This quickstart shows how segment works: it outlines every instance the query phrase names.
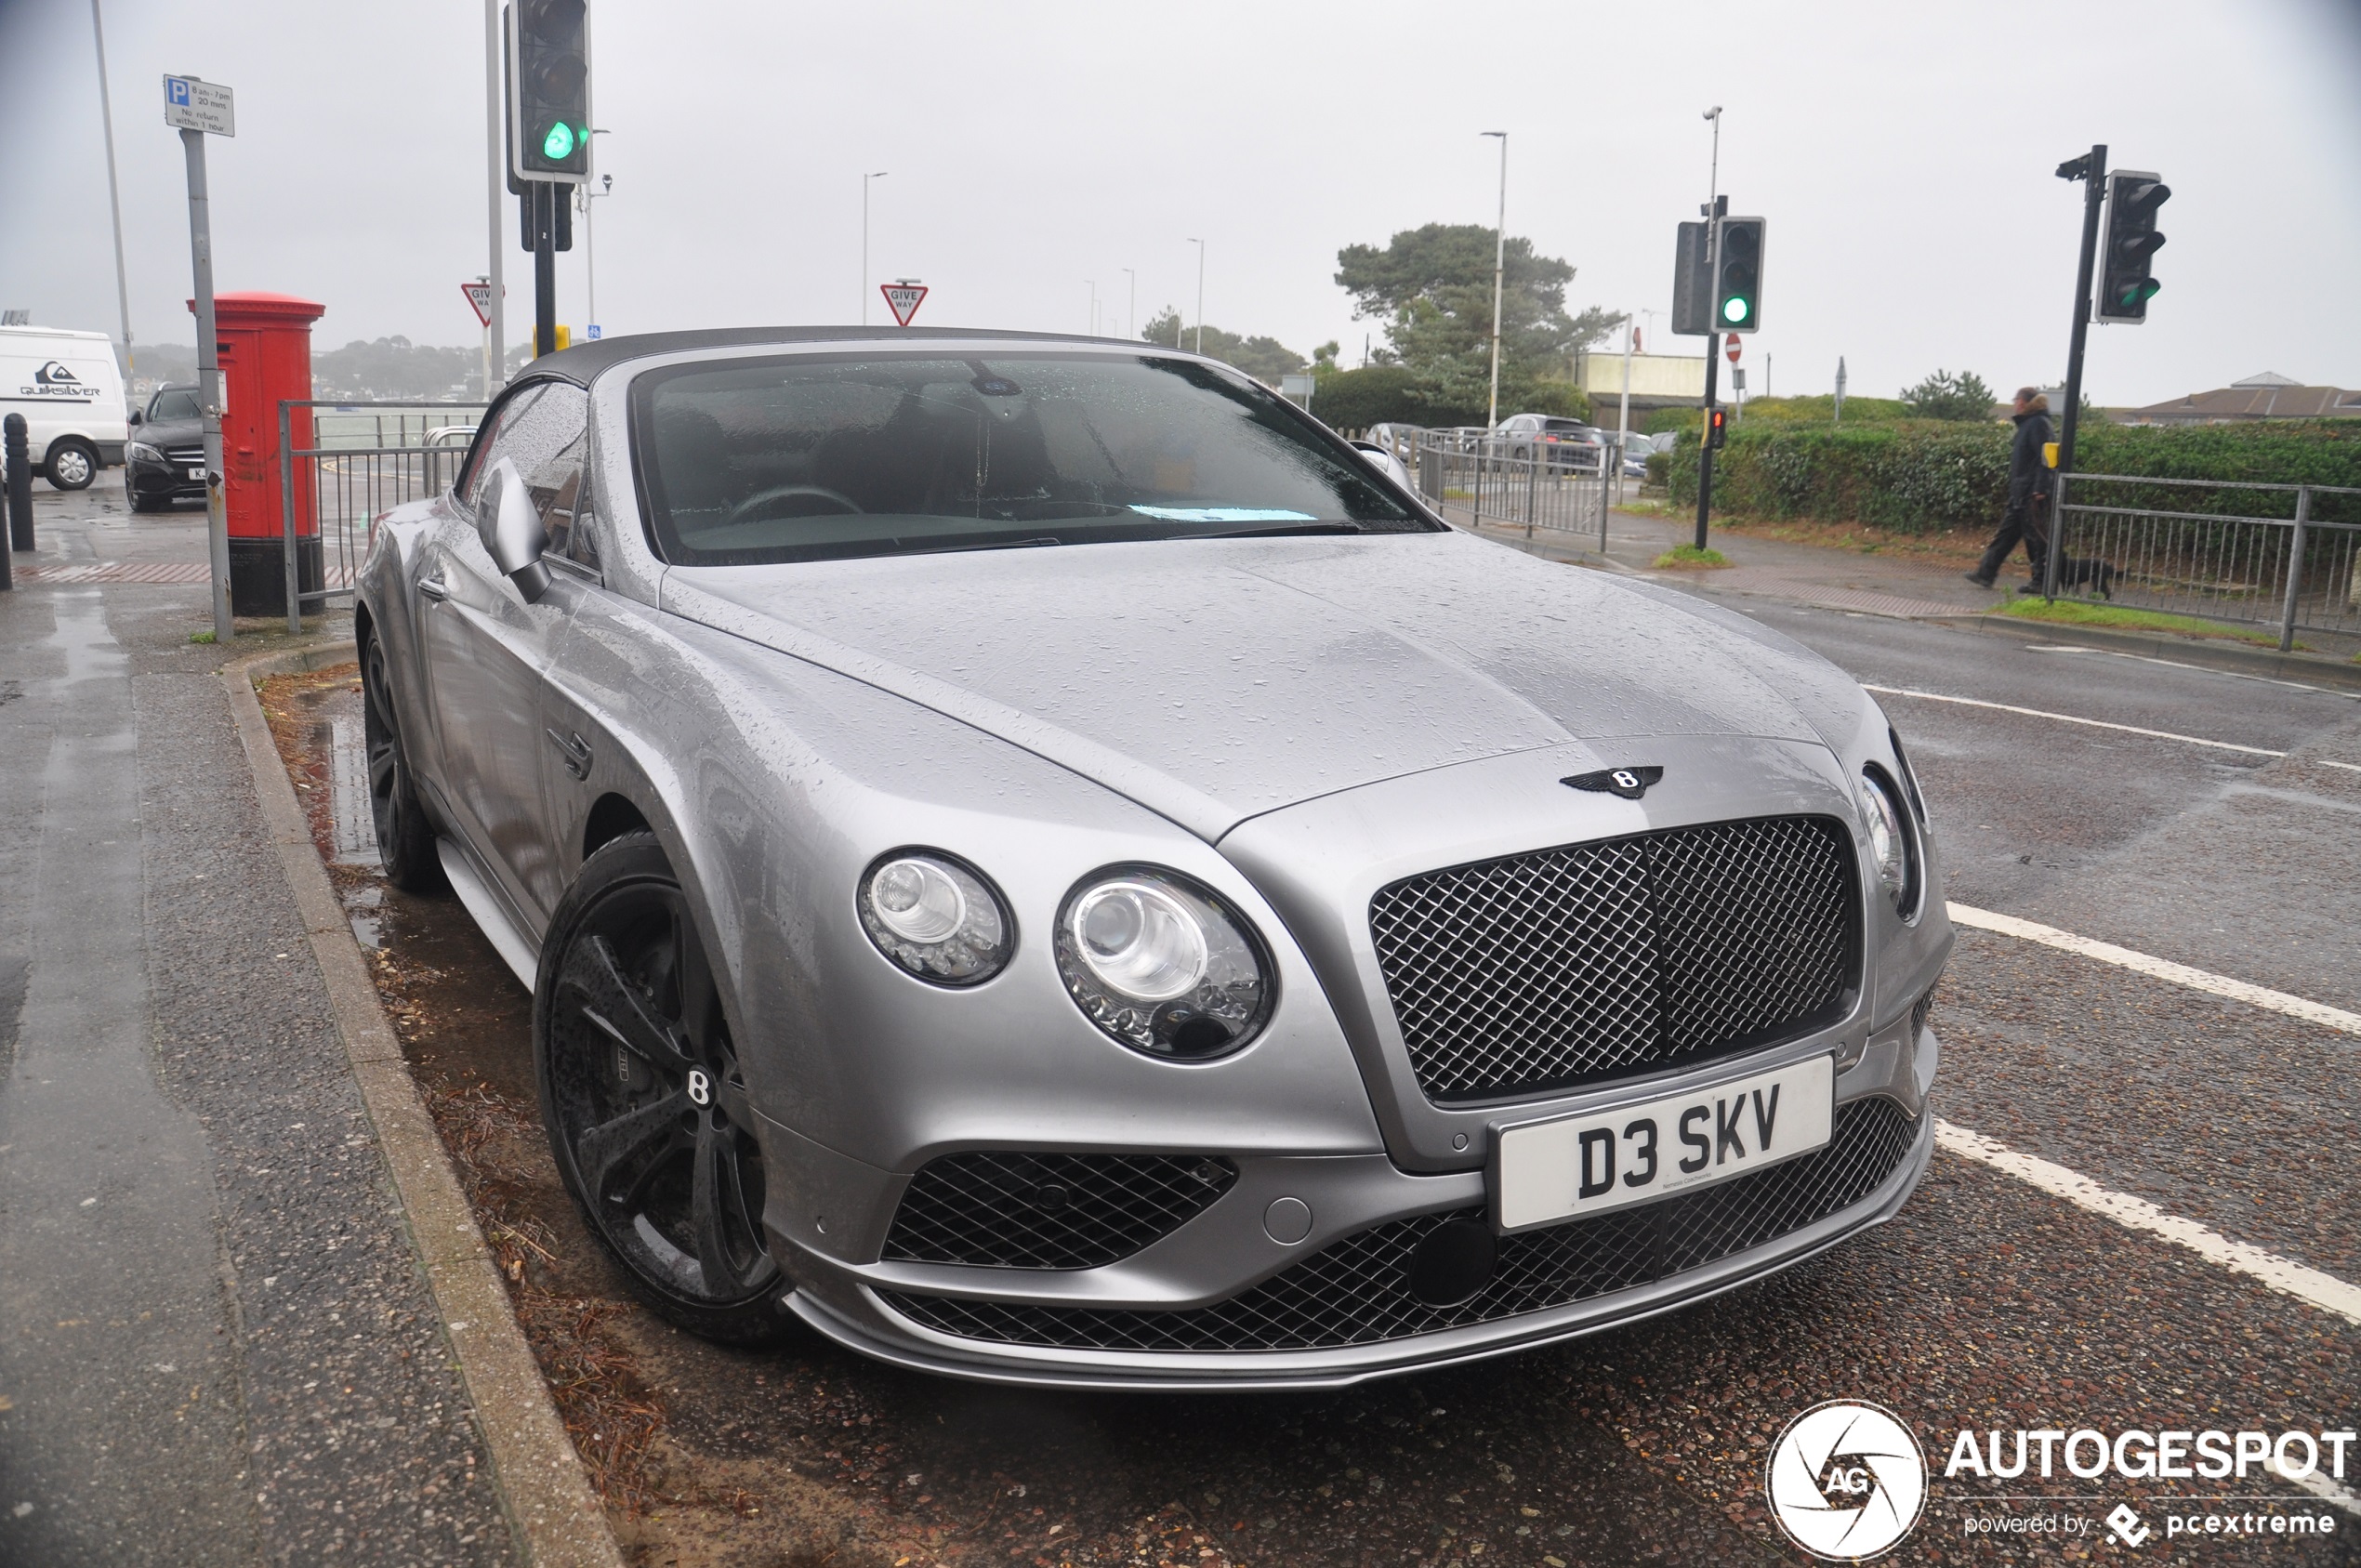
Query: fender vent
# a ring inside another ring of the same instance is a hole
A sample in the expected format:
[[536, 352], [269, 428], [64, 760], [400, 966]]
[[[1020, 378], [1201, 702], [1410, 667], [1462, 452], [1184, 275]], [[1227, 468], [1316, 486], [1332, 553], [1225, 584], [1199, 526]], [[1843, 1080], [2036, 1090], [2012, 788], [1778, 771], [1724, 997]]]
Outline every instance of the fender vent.
[[1166, 1236], [1208, 1206], [1236, 1181], [1236, 1170], [1227, 1160], [1203, 1155], [1151, 1155], [975, 1152], [939, 1157], [917, 1173], [903, 1198], [882, 1252], [885, 1260], [1048, 1270], [1088, 1269], [1113, 1263]]

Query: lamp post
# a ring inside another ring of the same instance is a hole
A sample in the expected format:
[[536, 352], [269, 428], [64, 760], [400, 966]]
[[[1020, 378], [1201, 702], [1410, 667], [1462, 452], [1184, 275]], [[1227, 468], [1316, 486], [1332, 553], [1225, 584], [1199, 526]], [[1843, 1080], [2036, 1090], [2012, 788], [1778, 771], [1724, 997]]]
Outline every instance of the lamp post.
[[1481, 136], [1498, 138], [1500, 146], [1498, 206], [1496, 237], [1495, 293], [1491, 341], [1490, 388], [1487, 428], [1497, 426], [1497, 415], [1502, 304], [1505, 252], [1505, 199], [1507, 131], [1486, 131]]
[[110, 90], [107, 74], [99, 0], [90, 0], [96, 48], [118, 287], [118, 298], [125, 361], [125, 377], [128, 381], [136, 373], [127, 296], [127, 287], [114, 147], [112, 136]]
[[[596, 341], [600, 336], [595, 292], [595, 231], [591, 202], [612, 196], [612, 174], [601, 176], [602, 190], [593, 191], [586, 182], [575, 187], [584, 218], [585, 231], [587, 326], [589, 338]], [[594, 128], [592, 134], [606, 134], [602, 128]]]
[[1088, 335], [1094, 336], [1099, 335], [1099, 310], [1097, 292], [1097, 285], [1095, 280], [1085, 280], [1089, 290], [1089, 308]]
[[1127, 275], [1128, 288], [1127, 312], [1127, 339], [1136, 338], [1136, 271], [1128, 266], [1122, 269]]
[[[1203, 239], [1192, 238], [1188, 242], [1198, 245], [1200, 252], [1194, 351], [1201, 354], [1203, 349], [1205, 263], [1206, 259], [1206, 243]], [[1178, 339], [1179, 335], [1176, 329], [1176, 349], [1179, 346]]]
[[861, 323], [865, 326], [868, 322], [868, 298], [870, 253], [869, 249], [870, 229], [870, 184], [875, 178], [883, 178], [890, 171], [877, 171], [863, 176], [863, 221], [861, 296]]

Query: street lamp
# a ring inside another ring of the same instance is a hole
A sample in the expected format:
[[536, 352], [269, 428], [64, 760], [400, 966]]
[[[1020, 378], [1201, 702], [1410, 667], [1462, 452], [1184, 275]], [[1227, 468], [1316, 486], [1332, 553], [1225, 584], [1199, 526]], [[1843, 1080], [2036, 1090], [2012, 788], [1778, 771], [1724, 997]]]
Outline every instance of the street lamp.
[[[584, 219], [585, 233], [587, 330], [589, 340], [597, 340], [600, 335], [595, 293], [595, 230], [591, 201], [612, 196], [613, 175], [601, 175], [602, 189], [593, 191], [586, 182], [574, 187]], [[603, 128], [593, 127], [592, 135], [606, 134]]]
[[1495, 293], [1491, 343], [1490, 389], [1487, 428], [1497, 426], [1497, 416], [1503, 284], [1505, 252], [1505, 198], [1507, 131], [1486, 131], [1480, 136], [1498, 138], [1500, 145], [1498, 215], [1496, 229], [1496, 255]]
[[870, 212], [870, 182], [878, 178], [884, 178], [889, 171], [878, 171], [863, 176], [863, 222], [861, 296], [861, 323], [865, 326], [868, 321], [868, 312]]
[[[1194, 352], [1202, 353], [1203, 346], [1204, 309], [1204, 292], [1206, 243], [1203, 239], [1192, 238], [1188, 242], [1198, 245], [1200, 253]], [[1176, 349], [1179, 346], [1179, 334], [1176, 327]]]
[[1099, 335], [1099, 311], [1097, 293], [1097, 285], [1095, 280], [1085, 280], [1090, 291], [1088, 335], [1094, 336]]
[[1133, 269], [1127, 267], [1120, 270], [1126, 272], [1128, 283], [1128, 294], [1127, 312], [1127, 338], [1136, 338], [1136, 273]]

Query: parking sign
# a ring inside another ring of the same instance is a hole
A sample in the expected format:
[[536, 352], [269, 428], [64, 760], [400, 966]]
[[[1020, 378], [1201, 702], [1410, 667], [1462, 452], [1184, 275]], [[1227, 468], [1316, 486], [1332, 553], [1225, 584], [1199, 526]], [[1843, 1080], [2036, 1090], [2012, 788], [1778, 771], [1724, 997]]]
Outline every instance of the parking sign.
[[165, 121], [172, 127], [228, 137], [234, 136], [233, 93], [230, 87], [191, 76], [167, 75], [164, 76]]

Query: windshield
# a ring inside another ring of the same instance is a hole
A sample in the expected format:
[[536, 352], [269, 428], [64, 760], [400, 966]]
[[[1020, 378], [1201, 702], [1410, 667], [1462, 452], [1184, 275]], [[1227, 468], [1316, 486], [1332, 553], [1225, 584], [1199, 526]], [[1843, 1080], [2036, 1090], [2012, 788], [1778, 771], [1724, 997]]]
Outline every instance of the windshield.
[[1046, 353], [972, 359], [844, 355], [694, 363], [640, 376], [632, 388], [635, 448], [661, 553], [677, 565], [749, 564], [893, 553], [1255, 533], [1425, 532], [1434, 528], [1372, 472], [1365, 459], [1274, 395], [1199, 363], [1162, 358]]
[[202, 418], [202, 412], [195, 390], [185, 389], [168, 389], [159, 391], [152, 400], [146, 417], [152, 421], [161, 421]]

